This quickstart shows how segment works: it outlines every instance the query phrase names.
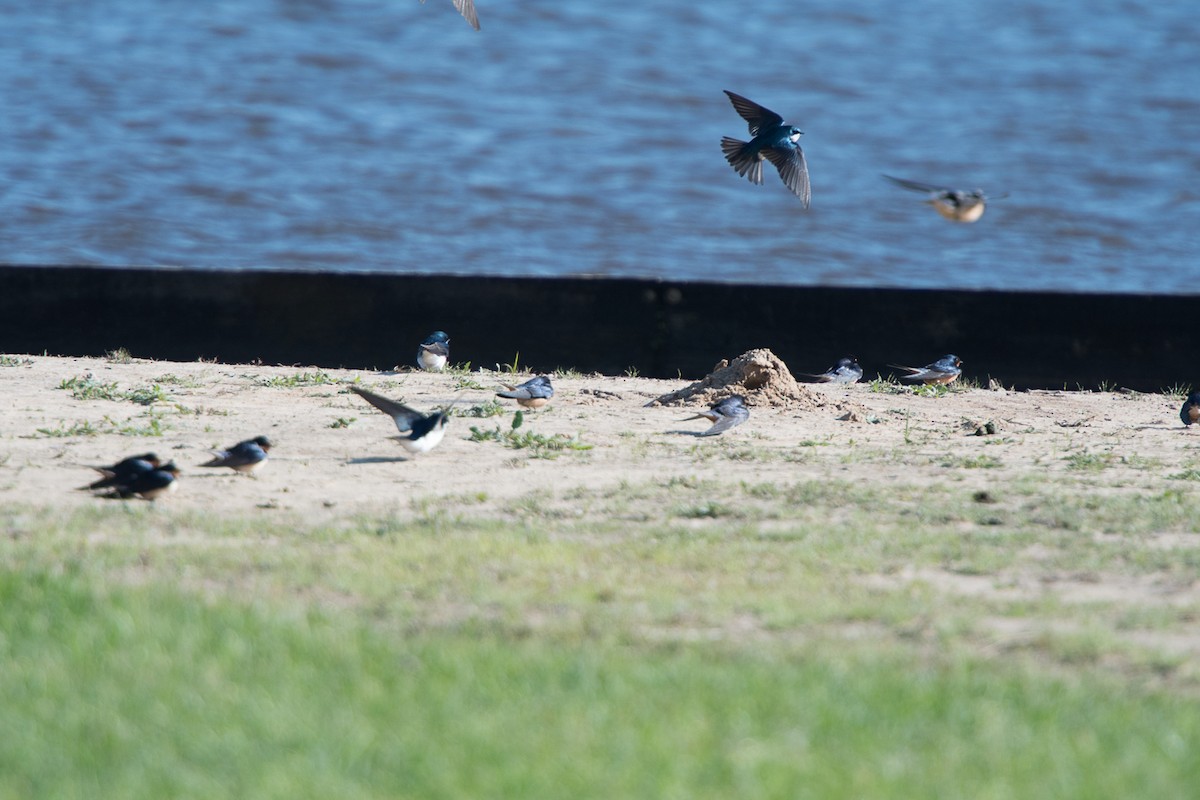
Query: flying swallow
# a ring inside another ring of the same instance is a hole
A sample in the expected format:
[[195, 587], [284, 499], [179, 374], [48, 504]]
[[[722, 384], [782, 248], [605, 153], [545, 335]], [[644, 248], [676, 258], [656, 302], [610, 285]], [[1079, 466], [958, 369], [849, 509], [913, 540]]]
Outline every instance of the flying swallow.
[[449, 347], [450, 339], [444, 331], [435, 331], [428, 336], [420, 343], [416, 358], [417, 366], [426, 371], [443, 371], [447, 365], [449, 356]]
[[711, 405], [708, 411], [702, 411], [684, 421], [701, 418], [709, 419], [714, 424], [698, 436], [715, 436], [746, 421], [749, 417], [749, 411], [744, 404], [744, 398], [740, 395], [733, 395]]
[[1195, 391], [1190, 394], [1181, 409], [1180, 414], [1181, 420], [1185, 426], [1189, 426], [1196, 422], [1200, 421], [1200, 391]]
[[[455, 7], [459, 12], [476, 31], [480, 30], [480, 26], [474, 4], [473, 0], [452, 0]], [[423, 4], [425, 0], [420, 0]]]
[[426, 415], [401, 403], [378, 395], [356, 386], [350, 386], [351, 390], [375, 407], [392, 418], [401, 436], [391, 437], [409, 452], [415, 454], [428, 452], [438, 445], [443, 438], [450, 415], [450, 410], [457, 401], [458, 397], [444, 408]]
[[924, 193], [929, 196], [926, 202], [932, 205], [939, 214], [947, 219], [958, 222], [971, 223], [980, 219], [985, 211], [987, 198], [982, 190], [977, 188], [969, 191], [953, 189], [916, 182], [884, 175], [885, 178], [899, 186], [912, 191]]
[[919, 368], [893, 364], [888, 366], [909, 371], [909, 375], [901, 376], [902, 380], [932, 384], [948, 384], [956, 380], [961, 374], [961, 360], [953, 354], [949, 354], [928, 365]]
[[92, 467], [103, 477], [83, 487], [78, 487], [82, 490], [96, 490], [119, 486], [131, 480], [135, 475], [158, 468], [162, 462], [155, 453], [145, 453], [140, 455], [129, 457], [109, 466], [100, 466]]
[[517, 386], [505, 384], [507, 391], [495, 393], [499, 397], [517, 400], [518, 404], [526, 408], [537, 409], [546, 405], [555, 394], [549, 377], [542, 375], [533, 378]]
[[272, 447], [271, 441], [265, 436], [259, 436], [252, 439], [243, 441], [227, 449], [212, 451], [215, 457], [209, 461], [200, 465], [202, 467], [227, 467], [241, 473], [248, 474], [253, 473], [264, 465], [268, 458], [268, 453]]
[[727, 160], [738, 174], [759, 185], [763, 183], [763, 158], [767, 159], [776, 167], [783, 182], [802, 202], [805, 209], [810, 206], [811, 193], [808, 173], [804, 155], [798, 142], [804, 131], [785, 123], [781, 116], [735, 93], [724, 90], [739, 115], [748, 122], [751, 141], [745, 142], [729, 137], [722, 137], [721, 146]]
[[128, 481], [113, 487], [113, 491], [101, 496], [113, 499], [127, 499], [136, 495], [150, 501], [155, 500], [162, 495], [176, 491], [177, 487], [177, 478], [180, 473], [179, 469], [172, 460], [163, 465], [134, 474]]
[[854, 357], [846, 357], [841, 359], [832, 367], [820, 374], [799, 373], [806, 377], [812, 378], [817, 382], [827, 382], [839, 384], [850, 384], [855, 383], [863, 377], [863, 370]]

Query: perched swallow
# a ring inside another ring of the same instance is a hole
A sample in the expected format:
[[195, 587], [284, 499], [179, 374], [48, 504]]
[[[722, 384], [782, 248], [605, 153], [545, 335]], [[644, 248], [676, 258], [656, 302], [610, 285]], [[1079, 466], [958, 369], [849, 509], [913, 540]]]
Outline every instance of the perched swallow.
[[537, 409], [546, 405], [555, 394], [549, 377], [544, 375], [535, 377], [517, 386], [503, 384], [508, 391], [496, 392], [498, 397], [518, 400], [518, 404], [526, 408]]
[[1200, 421], [1200, 391], [1196, 391], [1191, 393], [1181, 408], [1180, 415], [1181, 420], [1185, 426], [1189, 426], [1196, 422]]
[[84, 487], [78, 487], [82, 490], [96, 490], [119, 486], [130, 481], [136, 475], [158, 468], [162, 462], [155, 453], [146, 453], [126, 458], [112, 465], [92, 467], [103, 476], [99, 479]]
[[722, 137], [721, 146], [727, 160], [738, 174], [759, 185], [763, 183], [763, 158], [767, 159], [776, 167], [783, 182], [802, 202], [805, 209], [810, 206], [811, 193], [808, 173], [804, 155], [798, 142], [804, 131], [785, 123], [781, 116], [735, 93], [724, 90], [739, 115], [748, 122], [751, 141], [745, 142], [729, 137]]
[[249, 440], [243, 441], [227, 449], [212, 451], [216, 457], [199, 466], [204, 467], [227, 467], [244, 474], [250, 474], [262, 467], [268, 459], [268, 453], [272, 447], [271, 441], [265, 436], [259, 436]]
[[102, 496], [115, 499], [127, 499], [136, 495], [150, 501], [155, 500], [162, 495], [176, 491], [177, 487], [177, 478], [180, 473], [179, 469], [172, 460], [164, 465], [133, 475], [129, 481], [115, 487], [111, 493]]
[[924, 367], [919, 368], [893, 364], [888, 366], [909, 371], [909, 375], [902, 376], [902, 380], [932, 384], [948, 384], [956, 380], [961, 374], [961, 360], [953, 354], [949, 354]]
[[356, 386], [350, 386], [351, 390], [375, 407], [392, 418], [401, 436], [391, 437], [409, 452], [415, 454], [428, 452], [438, 445], [444, 436], [445, 428], [450, 416], [450, 410], [457, 401], [457, 398], [444, 408], [426, 415], [401, 403], [378, 395]]
[[799, 373], [806, 377], [812, 378], [817, 382], [827, 382], [841, 384], [850, 384], [855, 383], [863, 377], [863, 370], [854, 357], [846, 357], [841, 359], [832, 367], [823, 373], [819, 374]]
[[447, 365], [449, 356], [449, 347], [450, 339], [444, 331], [435, 331], [420, 343], [416, 358], [417, 366], [426, 371], [443, 371]]
[[749, 411], [744, 404], [744, 398], [739, 395], [733, 395], [711, 405], [708, 411], [702, 411], [684, 421], [701, 418], [709, 419], [714, 424], [709, 428], [698, 436], [715, 436], [746, 421], [749, 417]]
[[977, 188], [970, 191], [958, 190], [916, 182], [884, 175], [886, 179], [908, 190], [924, 193], [929, 196], [926, 202], [932, 205], [939, 214], [947, 219], [958, 222], [971, 223], [980, 219], [985, 211], [987, 198], [982, 190]]
[[[480, 26], [474, 4], [473, 0], [451, 0], [458, 11], [475, 30], [480, 30]], [[425, 0], [420, 0], [423, 4]]]

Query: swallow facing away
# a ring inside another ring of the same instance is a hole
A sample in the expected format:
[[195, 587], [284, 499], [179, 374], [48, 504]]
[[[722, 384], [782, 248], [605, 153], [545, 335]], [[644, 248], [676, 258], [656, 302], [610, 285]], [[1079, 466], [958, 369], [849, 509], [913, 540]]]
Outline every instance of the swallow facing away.
[[883, 175], [886, 179], [908, 190], [924, 193], [929, 196], [926, 202], [932, 205], [939, 214], [945, 218], [956, 222], [973, 223], [981, 218], [986, 208], [987, 199], [982, 189], [977, 188], [969, 191], [946, 188]]
[[701, 418], [709, 419], [714, 424], [698, 436], [715, 436], [746, 421], [749, 417], [749, 412], [744, 403], [744, 398], [740, 395], [733, 395], [711, 405], [708, 411], [702, 411], [684, 421]]
[[444, 331], [435, 331], [428, 336], [420, 343], [416, 358], [416, 362], [420, 368], [426, 371], [443, 371], [447, 365], [449, 357], [449, 347], [450, 339]]
[[[152, 501], [165, 494], [173, 492], [177, 489], [177, 478], [181, 471], [172, 461], [162, 465], [150, 467], [130, 474], [126, 480], [107, 486], [111, 490], [98, 496], [113, 499], [126, 499], [136, 496]], [[150, 462], [142, 460], [142, 464], [149, 465]]]
[[83, 487], [78, 487], [82, 490], [98, 490], [120, 486], [129, 482], [138, 474], [156, 469], [161, 465], [161, 461], [155, 453], [145, 453], [139, 455], [126, 458], [112, 465], [93, 467], [103, 477]]
[[751, 141], [745, 142], [729, 137], [722, 137], [721, 146], [727, 160], [738, 174], [759, 185], [763, 183], [763, 158], [767, 159], [776, 167], [783, 182], [792, 193], [799, 197], [806, 209], [810, 206], [811, 193], [808, 172], [803, 152], [799, 144], [803, 131], [789, 124], [785, 124], [781, 116], [735, 93], [724, 90], [738, 113], [748, 124]]
[[215, 457], [209, 461], [199, 466], [204, 467], [227, 467], [244, 474], [251, 474], [263, 466], [268, 458], [268, 453], [272, 447], [272, 442], [265, 436], [258, 436], [253, 439], [243, 441], [227, 449], [212, 451]]
[[813, 379], [817, 382], [828, 382], [838, 384], [850, 384], [858, 382], [863, 377], [863, 370], [854, 357], [841, 358], [833, 367], [820, 374], [799, 373], [802, 375]]
[[956, 380], [961, 374], [962, 361], [954, 354], [949, 354], [928, 365], [919, 368], [893, 364], [889, 366], [899, 369], [907, 370], [911, 373], [901, 377], [902, 380], [932, 384], [949, 384]]
[[1180, 417], [1185, 427], [1189, 427], [1200, 420], [1200, 391], [1195, 391], [1190, 394], [1180, 410]]
[[[480, 26], [474, 4], [473, 0], [452, 0], [456, 9], [476, 31], [480, 30]], [[423, 4], [425, 0], [420, 0]]]
[[546, 405], [554, 395], [554, 390], [548, 376], [541, 375], [533, 378], [517, 386], [505, 384], [506, 391], [496, 393], [498, 397], [514, 399], [522, 406], [531, 409], [537, 409]]
[[444, 408], [426, 415], [399, 402], [378, 395], [356, 386], [350, 386], [351, 390], [375, 407], [392, 418], [401, 436], [393, 437], [407, 452], [415, 454], [428, 452], [438, 445], [443, 438], [453, 405], [457, 402], [457, 398]]

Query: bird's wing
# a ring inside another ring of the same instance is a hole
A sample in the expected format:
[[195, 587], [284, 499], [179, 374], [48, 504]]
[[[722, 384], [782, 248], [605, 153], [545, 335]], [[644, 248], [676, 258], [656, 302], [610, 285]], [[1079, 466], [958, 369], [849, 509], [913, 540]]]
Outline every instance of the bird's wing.
[[943, 187], [918, 182], [894, 177], [884, 174], [883, 177], [901, 187], [912, 191], [932, 194], [936, 194], [948, 192], [953, 192], [953, 190]]
[[717, 435], [745, 421], [748, 417], [748, 413], [743, 408], [743, 413], [737, 414], [721, 415], [709, 429], [699, 434], [701, 436], [710, 436]]
[[766, 148], [762, 151], [764, 156], [776, 167], [784, 183], [792, 193], [799, 197], [806, 209], [810, 206], [811, 196], [811, 191], [806, 162], [802, 150], [798, 146], [793, 148]]
[[727, 90], [722, 90], [726, 93], [738, 114], [749, 123], [749, 131], [752, 136], [756, 136], [762, 128], [783, 124], [783, 118], [774, 112], [742, 96]]
[[356, 386], [351, 386], [350, 389], [379, 410], [393, 418], [398, 429], [402, 433], [409, 431], [416, 420], [423, 419], [425, 415], [401, 403], [378, 395]]
[[475, 30], [481, 30], [473, 0], [453, 0], [454, 6]]

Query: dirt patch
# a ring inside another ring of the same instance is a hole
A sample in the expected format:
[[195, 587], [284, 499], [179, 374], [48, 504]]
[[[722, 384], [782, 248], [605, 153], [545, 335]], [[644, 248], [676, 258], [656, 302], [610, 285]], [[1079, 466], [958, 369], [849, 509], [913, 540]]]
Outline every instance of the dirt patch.
[[827, 398], [797, 383], [785, 363], [766, 348], [749, 351], [737, 357], [730, 363], [723, 361], [706, 377], [683, 388], [660, 396], [649, 402], [647, 406], [674, 406], [700, 403], [711, 404], [733, 395], [743, 395], [748, 406], [783, 408], [817, 408], [830, 404]]

